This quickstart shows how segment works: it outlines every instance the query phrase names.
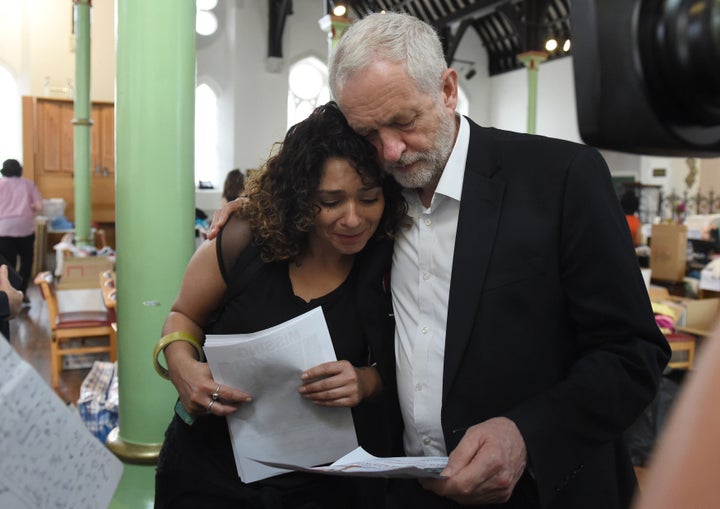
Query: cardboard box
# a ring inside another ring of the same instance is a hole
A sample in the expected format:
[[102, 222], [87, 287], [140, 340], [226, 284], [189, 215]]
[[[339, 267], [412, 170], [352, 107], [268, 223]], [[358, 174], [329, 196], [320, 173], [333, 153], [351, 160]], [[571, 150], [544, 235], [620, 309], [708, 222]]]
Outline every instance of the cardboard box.
[[114, 260], [108, 257], [102, 256], [91, 256], [87, 257], [66, 257], [63, 261], [62, 274], [57, 286], [57, 290], [89, 288], [99, 288], [99, 277], [100, 273], [114, 268]]
[[712, 269], [703, 269], [701, 272], [701, 276], [699, 285], [700, 289], [707, 290], [720, 291], [720, 277], [716, 275]]
[[650, 267], [653, 279], [672, 282], [682, 281], [686, 273], [687, 255], [687, 229], [684, 225], [670, 224], [658, 224], [652, 226], [650, 249]]
[[704, 337], [711, 334], [720, 315], [720, 298], [694, 299], [681, 298], [673, 300], [685, 308], [685, 313], [681, 319], [677, 324], [676, 328], [679, 332], [683, 332]]

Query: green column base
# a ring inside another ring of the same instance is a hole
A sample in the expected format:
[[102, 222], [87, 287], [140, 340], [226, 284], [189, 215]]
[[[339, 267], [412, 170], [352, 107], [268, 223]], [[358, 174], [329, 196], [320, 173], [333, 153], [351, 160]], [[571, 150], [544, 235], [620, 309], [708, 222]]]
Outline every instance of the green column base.
[[141, 444], [126, 442], [121, 439], [119, 435], [119, 428], [115, 427], [109, 434], [106, 440], [106, 447], [124, 462], [139, 465], [156, 465], [162, 444]]
[[112, 499], [108, 509], [153, 509], [154, 505], [155, 489], [155, 470], [154, 466], [125, 464], [123, 473], [118, 486]]

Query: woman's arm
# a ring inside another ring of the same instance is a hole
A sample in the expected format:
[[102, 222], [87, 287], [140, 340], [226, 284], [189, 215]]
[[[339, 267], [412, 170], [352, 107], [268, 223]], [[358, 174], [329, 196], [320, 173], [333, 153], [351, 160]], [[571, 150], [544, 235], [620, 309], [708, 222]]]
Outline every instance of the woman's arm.
[[31, 207], [33, 212], [37, 213], [43, 210], [43, 200], [41, 195], [37, 187], [33, 185], [33, 198]]
[[642, 224], [640, 224], [636, 230], [634, 235], [633, 242], [635, 247], [642, 245], [643, 241]]
[[8, 274], [8, 267], [5, 265], [0, 265], [0, 320], [8, 320], [18, 315], [22, 308], [23, 293], [15, 289], [10, 282]]
[[[226, 286], [221, 274], [216, 253], [216, 241], [212, 240], [201, 245], [191, 259], [184, 275], [180, 290], [163, 327], [163, 335], [179, 331], [188, 333], [202, 341], [204, 337], [203, 329], [212, 313], [221, 305]], [[241, 403], [252, 400], [247, 393], [223, 385], [217, 392], [218, 385], [213, 379], [207, 364], [199, 361], [197, 353], [191, 344], [184, 341], [175, 341], [164, 350], [170, 378], [178, 393], [183, 407], [191, 414], [205, 414], [216, 391], [221, 398], [213, 403], [211, 410], [215, 415], [227, 415], [237, 410]]]

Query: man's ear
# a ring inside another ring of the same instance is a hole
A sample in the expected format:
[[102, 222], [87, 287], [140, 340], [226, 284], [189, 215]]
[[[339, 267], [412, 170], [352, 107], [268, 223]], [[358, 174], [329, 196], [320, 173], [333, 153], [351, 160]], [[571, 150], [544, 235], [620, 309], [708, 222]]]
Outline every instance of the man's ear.
[[441, 89], [443, 104], [452, 111], [456, 110], [458, 97], [458, 75], [456, 70], [452, 68], [448, 68], [443, 72], [442, 79], [442, 87]]

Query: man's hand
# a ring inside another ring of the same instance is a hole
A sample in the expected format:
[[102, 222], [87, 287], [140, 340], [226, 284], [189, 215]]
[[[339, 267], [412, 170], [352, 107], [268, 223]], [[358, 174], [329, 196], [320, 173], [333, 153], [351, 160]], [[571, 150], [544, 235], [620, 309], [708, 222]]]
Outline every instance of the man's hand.
[[456, 448], [449, 456], [447, 467], [441, 474], [449, 479], [425, 479], [420, 481], [424, 488], [462, 504], [494, 504], [508, 501], [526, 466], [527, 454], [524, 440], [514, 422], [504, 417], [498, 417], [470, 427]]
[[216, 237], [223, 225], [227, 222], [231, 215], [239, 210], [247, 198], [243, 197], [239, 197], [234, 200], [229, 202], [214, 213], [211, 224], [206, 233], [207, 239], [210, 240]]
[[6, 265], [2, 265], [0, 268], [0, 291], [4, 292], [7, 294], [10, 310], [10, 314], [9, 318], [14, 318], [19, 314], [23, 307], [23, 293], [17, 290], [10, 284], [8, 276], [8, 269]]

